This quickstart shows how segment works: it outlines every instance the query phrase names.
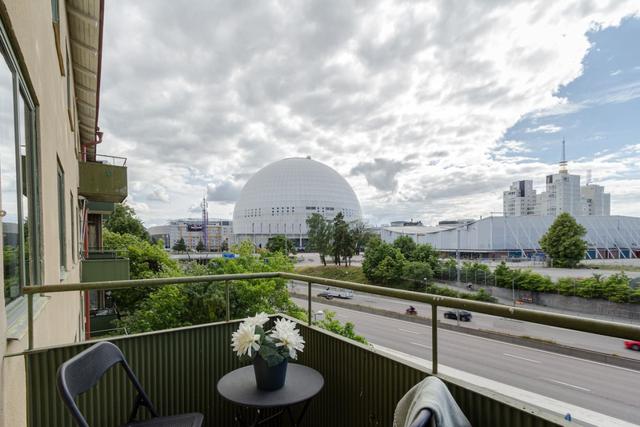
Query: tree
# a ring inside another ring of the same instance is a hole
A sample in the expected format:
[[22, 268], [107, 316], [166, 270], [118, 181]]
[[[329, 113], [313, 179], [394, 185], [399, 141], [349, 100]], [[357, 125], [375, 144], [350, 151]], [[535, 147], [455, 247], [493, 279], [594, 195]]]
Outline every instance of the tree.
[[[126, 252], [129, 259], [131, 279], [143, 279], [180, 276], [182, 274], [178, 263], [171, 259], [161, 244], [153, 244], [136, 236], [129, 234], [120, 234], [104, 230], [103, 239], [105, 249], [122, 251]], [[113, 298], [121, 312], [131, 312], [155, 289], [148, 287], [137, 287], [133, 288], [121, 289], [112, 291]]]
[[326, 256], [332, 252], [333, 236], [333, 228], [332, 223], [326, 220], [321, 214], [313, 213], [306, 221], [308, 232], [308, 245], [307, 249], [313, 251], [317, 251], [324, 266], [326, 266]]
[[383, 242], [377, 235], [369, 240], [364, 256], [362, 267], [363, 272], [369, 281], [373, 283], [387, 285], [398, 283], [402, 281], [404, 267], [406, 260], [399, 249], [390, 244]]
[[332, 251], [334, 258], [334, 263], [341, 265], [341, 260], [343, 260], [346, 266], [355, 252], [355, 243], [349, 229], [349, 225], [345, 222], [343, 212], [339, 212], [335, 217], [333, 221], [333, 246]]
[[440, 259], [437, 251], [429, 244], [417, 244], [415, 249], [413, 252], [411, 260], [419, 262], [425, 262], [429, 264], [434, 274], [439, 273], [441, 268], [440, 264]]
[[173, 245], [172, 249], [177, 252], [185, 252], [187, 251], [187, 247], [183, 237], [181, 238]]
[[403, 278], [410, 282], [410, 289], [417, 291], [425, 291], [426, 285], [432, 281], [433, 277], [433, 272], [430, 265], [426, 262], [414, 261], [409, 261], [404, 264], [403, 269]]
[[279, 252], [287, 255], [290, 253], [296, 253], [294, 245], [285, 235], [277, 235], [269, 238], [267, 243], [266, 248], [269, 252], [274, 253]]
[[362, 336], [356, 334], [354, 330], [354, 324], [351, 322], [346, 322], [343, 326], [339, 320], [335, 319], [335, 312], [330, 311], [326, 310], [324, 313], [324, 319], [317, 322], [317, 326], [325, 329], [329, 331], [364, 344], [368, 344], [367, 343], [366, 339]]
[[416, 249], [416, 242], [409, 236], [404, 235], [395, 239], [392, 245], [400, 250], [400, 251], [407, 260], [413, 260], [413, 254]]
[[223, 252], [225, 252], [229, 250], [229, 244], [228, 239], [225, 239], [221, 244], [220, 250]]
[[196, 251], [198, 252], [202, 252], [206, 250], [204, 243], [203, 244], [202, 240], [199, 240], [198, 244], [196, 246]]
[[[225, 287], [218, 282], [208, 283], [204, 282], [177, 286], [168, 285], [154, 290], [141, 302], [133, 313], [122, 322], [130, 333], [145, 332], [163, 328], [170, 328], [224, 320], [226, 315], [226, 302]], [[286, 313], [297, 318], [306, 318], [304, 311], [296, 306], [290, 299], [285, 280], [280, 278], [245, 280], [234, 281], [230, 287], [230, 313], [232, 318], [243, 318], [262, 311], [270, 313]], [[270, 253], [264, 257], [256, 257], [252, 252], [253, 246], [250, 241], [246, 246], [243, 241], [237, 249], [240, 256], [234, 259], [214, 258], [206, 267], [195, 264], [190, 264], [185, 273], [191, 276], [284, 271], [293, 271], [293, 265], [286, 255], [281, 252]]]
[[583, 238], [586, 234], [586, 229], [581, 225], [568, 213], [563, 213], [558, 215], [553, 223], [540, 241], [540, 246], [547, 256], [551, 258], [551, 263], [553, 267], [573, 268], [583, 259], [587, 250], [587, 243]]
[[350, 224], [350, 228], [353, 240], [355, 244], [355, 254], [359, 254], [366, 246], [368, 242], [372, 235], [367, 229], [367, 225], [360, 220], [356, 220]]
[[116, 204], [114, 211], [105, 222], [104, 227], [112, 232], [122, 234], [129, 234], [141, 238], [139, 239], [150, 241], [150, 236], [139, 218], [138, 219], [133, 208], [125, 204]]

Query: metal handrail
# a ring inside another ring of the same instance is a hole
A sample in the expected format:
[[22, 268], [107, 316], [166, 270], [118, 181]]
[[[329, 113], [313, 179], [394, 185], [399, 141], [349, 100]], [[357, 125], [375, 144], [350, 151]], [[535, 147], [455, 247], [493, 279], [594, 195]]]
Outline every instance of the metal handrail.
[[249, 280], [271, 278], [280, 278], [305, 282], [308, 284], [308, 324], [312, 323], [311, 294], [312, 284], [317, 284], [338, 287], [357, 291], [430, 304], [432, 308], [432, 372], [436, 375], [438, 370], [437, 317], [438, 306], [465, 310], [567, 329], [633, 340], [640, 340], [640, 325], [635, 325], [594, 319], [508, 306], [497, 304], [396, 289], [285, 272], [266, 272], [262, 273], [227, 274], [217, 275], [111, 281], [33, 286], [24, 287], [23, 291], [28, 297], [28, 330], [29, 350], [33, 349], [33, 294], [94, 290], [109, 290], [143, 286], [151, 286], [180, 285], [198, 283], [225, 282], [226, 320], [230, 322], [230, 282], [237, 280]]
[[[96, 155], [96, 160], [99, 158], [104, 158], [109, 159], [109, 160], [112, 165], [125, 167], [127, 162], [127, 157], [109, 155], [99, 154]], [[116, 163], [117, 161], [121, 161], [122, 165], [117, 165]]]

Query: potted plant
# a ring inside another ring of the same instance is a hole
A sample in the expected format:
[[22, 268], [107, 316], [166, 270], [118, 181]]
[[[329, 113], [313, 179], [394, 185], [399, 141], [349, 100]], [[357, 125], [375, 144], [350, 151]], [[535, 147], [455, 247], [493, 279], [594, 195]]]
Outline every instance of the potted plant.
[[269, 320], [267, 313], [260, 313], [248, 318], [240, 324], [238, 330], [232, 334], [232, 349], [238, 356], [252, 359], [257, 387], [263, 390], [276, 390], [284, 386], [288, 360], [297, 358], [297, 351], [303, 352], [304, 346], [304, 340], [298, 330], [295, 322], [285, 319], [275, 320], [273, 327], [266, 331], [264, 326]]

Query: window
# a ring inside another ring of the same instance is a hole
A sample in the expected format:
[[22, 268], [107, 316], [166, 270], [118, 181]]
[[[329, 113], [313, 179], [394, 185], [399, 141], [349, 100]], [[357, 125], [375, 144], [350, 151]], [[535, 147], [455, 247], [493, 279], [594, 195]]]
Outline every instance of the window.
[[52, 22], [54, 34], [55, 43], [59, 65], [61, 75], [65, 76], [65, 69], [62, 51], [61, 48], [60, 22], [59, 0], [51, 0], [52, 14]]
[[61, 270], [62, 271], [66, 270], [66, 214], [64, 171], [58, 159], [57, 177], [58, 203], [59, 248], [59, 258]]
[[66, 71], [67, 69], [66, 78], [66, 85], [67, 109], [70, 126], [72, 133], [74, 130], [74, 104], [72, 101], [72, 96], [71, 73], [69, 52], [68, 47], [66, 50]]
[[37, 152], [34, 141], [35, 110], [27, 95], [15, 61], [5, 40], [1, 25], [0, 28], [0, 200], [3, 253], [4, 289], [5, 305], [20, 296], [22, 286], [39, 282], [39, 223], [34, 213], [39, 211], [35, 206], [38, 199], [37, 178]]
[[60, 21], [59, 8], [59, 0], [51, 0], [52, 12], [52, 21], [55, 23], [59, 23]]
[[76, 256], [77, 248], [76, 237], [75, 218], [74, 199], [73, 194], [74, 193], [70, 192], [70, 202], [69, 206], [70, 208], [69, 212], [71, 221], [71, 247], [72, 257], [73, 263], [76, 263]]

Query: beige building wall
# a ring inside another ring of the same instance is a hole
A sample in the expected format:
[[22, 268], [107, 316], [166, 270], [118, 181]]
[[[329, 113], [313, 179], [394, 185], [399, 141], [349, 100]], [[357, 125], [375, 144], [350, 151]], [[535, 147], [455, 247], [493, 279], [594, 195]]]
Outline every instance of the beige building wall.
[[[61, 73], [53, 30], [51, 0], [0, 0], [0, 15], [4, 28], [13, 40], [11, 47], [21, 63], [22, 73], [30, 86], [37, 112], [36, 127], [38, 134], [37, 142], [40, 158], [40, 176], [41, 210], [39, 214], [42, 233], [41, 237], [43, 258], [42, 273], [44, 283], [80, 282], [80, 257], [71, 254], [78, 249], [78, 218], [74, 218], [76, 242], [71, 242], [71, 215], [76, 215], [78, 183], [78, 151], [77, 118], [72, 105], [72, 122], [69, 118], [67, 108], [67, 77]], [[26, 387], [23, 357], [10, 355], [27, 349], [26, 329], [7, 324], [3, 293], [0, 307], [0, 328], [2, 367], [0, 374], [0, 426], [13, 427], [26, 425]], [[38, 297], [35, 324], [35, 346], [39, 347], [71, 342], [83, 339], [82, 300], [79, 291]], [[66, 260], [67, 273], [61, 274], [59, 266], [58, 212], [57, 161], [65, 169], [66, 243], [67, 253], [62, 255]], [[68, 37], [65, 2], [60, 0], [60, 40], [63, 58], [67, 51]], [[22, 320], [26, 326], [26, 309]], [[3, 276], [0, 262], [0, 281]], [[73, 213], [70, 207], [73, 199]]]

